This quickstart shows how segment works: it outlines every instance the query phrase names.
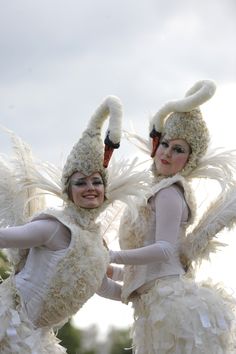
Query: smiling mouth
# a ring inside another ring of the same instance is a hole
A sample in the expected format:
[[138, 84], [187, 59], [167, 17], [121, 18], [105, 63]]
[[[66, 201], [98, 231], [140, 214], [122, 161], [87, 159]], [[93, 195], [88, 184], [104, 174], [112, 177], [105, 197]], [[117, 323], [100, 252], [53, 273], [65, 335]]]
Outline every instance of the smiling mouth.
[[161, 163], [165, 165], [168, 165], [170, 163], [166, 160], [161, 160]]
[[94, 195], [85, 195], [87, 196], [83, 196], [83, 198], [88, 199], [94, 199], [98, 196]]

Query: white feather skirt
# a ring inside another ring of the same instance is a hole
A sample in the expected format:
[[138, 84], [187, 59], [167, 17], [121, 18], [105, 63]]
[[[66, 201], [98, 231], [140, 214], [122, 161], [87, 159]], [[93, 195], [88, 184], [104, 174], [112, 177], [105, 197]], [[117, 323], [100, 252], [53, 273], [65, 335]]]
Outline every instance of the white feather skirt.
[[222, 290], [210, 284], [198, 285], [191, 280], [185, 278], [173, 277], [166, 277], [156, 281], [154, 286], [145, 293], [138, 296], [133, 300], [135, 318], [133, 332], [133, 352], [136, 354], [231, 354], [236, 353], [235, 306], [235, 299], [227, 294]]
[[19, 295], [17, 295], [13, 280], [9, 278], [0, 285], [0, 353], [5, 354], [66, 354], [66, 349], [60, 345], [58, 340], [52, 330], [48, 328], [35, 328], [31, 321], [28, 318], [26, 312], [22, 307]]

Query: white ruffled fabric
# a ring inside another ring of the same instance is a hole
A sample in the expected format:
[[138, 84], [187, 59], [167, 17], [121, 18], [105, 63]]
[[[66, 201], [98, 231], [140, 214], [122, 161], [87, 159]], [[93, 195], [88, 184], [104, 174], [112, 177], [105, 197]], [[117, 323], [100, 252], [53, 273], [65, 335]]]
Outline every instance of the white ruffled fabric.
[[0, 285], [0, 353], [3, 354], [66, 354], [66, 349], [60, 345], [58, 339], [50, 328], [40, 328], [36, 329], [28, 318], [26, 313], [21, 303], [20, 298], [16, 291], [13, 279], [9, 278]]
[[234, 310], [235, 300], [219, 289], [210, 284], [198, 285], [189, 279], [176, 277], [172, 276], [157, 280], [152, 288], [146, 292], [132, 299], [135, 311], [134, 314], [135, 321], [133, 331], [134, 354], [231, 354], [236, 353], [236, 338]]

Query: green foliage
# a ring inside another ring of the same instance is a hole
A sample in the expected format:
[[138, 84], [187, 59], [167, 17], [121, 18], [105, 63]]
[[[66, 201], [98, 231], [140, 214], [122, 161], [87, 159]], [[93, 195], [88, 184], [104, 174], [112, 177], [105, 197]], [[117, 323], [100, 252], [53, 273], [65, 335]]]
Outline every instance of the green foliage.
[[9, 276], [10, 267], [6, 257], [2, 251], [0, 249], [0, 278], [5, 279]]
[[58, 332], [57, 337], [61, 340], [60, 344], [64, 346], [67, 350], [67, 354], [131, 354], [133, 350], [124, 348], [131, 348], [131, 343], [130, 334], [128, 329], [120, 329], [112, 328], [107, 335], [107, 337], [103, 342], [99, 342], [97, 338], [98, 330], [96, 326], [92, 326], [86, 330], [81, 330], [73, 326], [72, 322], [67, 322]]
[[57, 336], [61, 341], [60, 344], [66, 348], [68, 354], [76, 354], [83, 353], [78, 350], [81, 348], [81, 334], [79, 329], [77, 329], [73, 326], [72, 326], [70, 322], [68, 322], [58, 331]]
[[[66, 348], [68, 354], [96, 354], [96, 350], [92, 348], [93, 349], [88, 348], [90, 349], [84, 347], [84, 342], [83, 338], [87, 335], [87, 331], [82, 331], [79, 329], [73, 326], [73, 324], [69, 321], [58, 331], [57, 336], [61, 341], [60, 344]], [[96, 346], [96, 341], [95, 344]]]
[[126, 348], [131, 348], [131, 342], [129, 330], [123, 329], [114, 329], [114, 328], [108, 333], [108, 337], [111, 342], [111, 346], [109, 354], [130, 354], [132, 353], [132, 349], [128, 349]]

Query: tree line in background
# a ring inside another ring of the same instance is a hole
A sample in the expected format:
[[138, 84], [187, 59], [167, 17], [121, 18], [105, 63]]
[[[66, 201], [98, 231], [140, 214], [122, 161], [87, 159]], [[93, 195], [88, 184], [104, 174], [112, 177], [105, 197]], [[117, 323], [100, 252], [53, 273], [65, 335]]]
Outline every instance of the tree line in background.
[[75, 328], [71, 322], [68, 322], [59, 330], [57, 335], [61, 342], [60, 344], [67, 348], [67, 353], [70, 354], [131, 354], [132, 350], [127, 348], [130, 348], [131, 344], [129, 337], [129, 329], [121, 329], [111, 328], [106, 337], [103, 341], [98, 340], [98, 330], [96, 326], [92, 326], [86, 330], [82, 330]]
[[[82, 330], [77, 328], [69, 320], [57, 333], [57, 337], [61, 340], [60, 344], [64, 346], [67, 350], [67, 354], [132, 354], [132, 349], [126, 349], [131, 347], [131, 342], [129, 333], [129, 329], [123, 329], [111, 328], [108, 333], [106, 338], [103, 340], [98, 340], [98, 329], [95, 325], [90, 327], [86, 330]], [[9, 275], [10, 268], [6, 258], [4, 254], [0, 250], [0, 277], [5, 280]]]

